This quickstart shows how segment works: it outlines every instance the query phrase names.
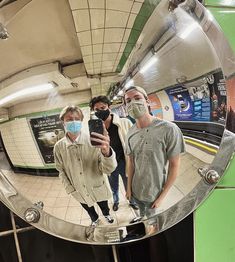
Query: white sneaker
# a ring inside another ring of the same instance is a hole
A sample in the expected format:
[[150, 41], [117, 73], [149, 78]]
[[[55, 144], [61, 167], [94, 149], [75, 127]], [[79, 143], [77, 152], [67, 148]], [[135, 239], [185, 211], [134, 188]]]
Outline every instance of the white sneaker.
[[105, 216], [105, 217], [108, 223], [113, 223], [114, 221], [114, 219], [109, 215]]
[[96, 227], [99, 223], [99, 219], [95, 220], [97, 221], [92, 221], [91, 225], [92, 227]]
[[128, 223], [132, 224], [138, 222], [139, 222], [144, 218], [139, 216], [134, 218]]

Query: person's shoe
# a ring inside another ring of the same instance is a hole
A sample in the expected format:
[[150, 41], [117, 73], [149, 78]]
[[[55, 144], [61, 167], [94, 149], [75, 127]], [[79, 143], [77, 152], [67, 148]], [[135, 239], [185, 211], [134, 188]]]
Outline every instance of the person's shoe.
[[133, 208], [134, 210], [138, 210], [139, 208], [137, 204], [133, 203], [129, 203], [129, 206]]
[[98, 219], [94, 221], [92, 221], [91, 226], [92, 227], [96, 227], [99, 223], [99, 219]]
[[140, 222], [142, 219], [142, 217], [136, 217], [134, 218], [128, 223], [132, 224], [138, 222]]
[[113, 223], [114, 221], [114, 219], [109, 215], [105, 216], [105, 217], [108, 223]]
[[119, 203], [114, 203], [113, 206], [113, 211], [117, 211], [118, 209]]

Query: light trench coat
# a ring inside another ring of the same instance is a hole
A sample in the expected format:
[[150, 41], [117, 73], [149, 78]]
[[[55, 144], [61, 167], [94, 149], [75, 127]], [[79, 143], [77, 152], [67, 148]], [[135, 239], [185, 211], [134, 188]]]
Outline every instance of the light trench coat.
[[66, 136], [57, 142], [54, 147], [55, 165], [67, 193], [72, 195], [72, 196], [81, 203], [87, 204], [89, 206], [93, 206], [95, 202], [98, 202], [110, 199], [112, 195], [108, 181], [107, 175], [114, 171], [117, 165], [115, 153], [112, 149], [112, 155], [109, 157], [104, 157], [100, 149], [90, 145], [90, 138], [88, 134], [82, 132], [76, 142], [73, 142]]
[[[119, 136], [124, 152], [125, 153], [126, 146], [125, 142], [128, 131], [132, 126], [133, 125], [131, 121], [129, 119], [125, 118], [120, 118], [117, 114], [113, 113], [111, 113], [113, 116], [113, 124], [117, 126], [118, 128], [118, 132]], [[126, 167], [126, 174], [128, 169], [127, 165], [128, 161], [128, 160], [126, 155], [125, 155]]]

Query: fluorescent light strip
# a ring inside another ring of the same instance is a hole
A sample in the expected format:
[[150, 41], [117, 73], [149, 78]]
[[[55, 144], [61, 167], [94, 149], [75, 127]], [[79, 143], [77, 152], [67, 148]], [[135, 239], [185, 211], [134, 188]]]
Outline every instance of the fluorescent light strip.
[[157, 57], [154, 55], [153, 55], [144, 66], [140, 69], [140, 73], [143, 74], [157, 61]]
[[205, 11], [207, 12], [208, 18], [211, 22], [212, 20], [213, 22], [214, 18], [212, 14], [209, 10]]
[[124, 90], [120, 90], [118, 93], [118, 96], [122, 96], [124, 92], [122, 91]]
[[51, 89], [55, 86], [51, 83], [46, 83], [48, 84], [44, 84], [28, 88], [15, 92], [15, 93], [5, 97], [2, 99], [0, 99], [0, 105], [6, 104], [7, 103], [11, 101], [26, 95], [28, 95], [43, 92]]
[[127, 88], [133, 85], [134, 83], [135, 82], [131, 79], [125, 84], [125, 88]]
[[220, 13], [235, 13], [235, 10], [223, 10], [221, 11], [217, 11]]

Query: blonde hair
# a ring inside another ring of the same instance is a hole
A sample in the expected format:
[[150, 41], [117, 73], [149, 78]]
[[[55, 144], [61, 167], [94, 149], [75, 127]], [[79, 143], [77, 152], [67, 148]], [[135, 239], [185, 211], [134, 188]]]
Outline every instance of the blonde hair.
[[62, 119], [62, 121], [64, 120], [64, 116], [69, 112], [76, 112], [81, 116], [81, 120], [83, 120], [84, 116], [81, 109], [77, 106], [71, 105], [72, 106], [67, 106], [63, 108], [61, 112], [59, 117], [61, 121]]

